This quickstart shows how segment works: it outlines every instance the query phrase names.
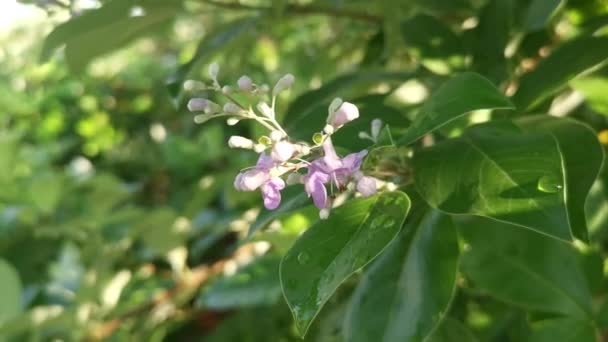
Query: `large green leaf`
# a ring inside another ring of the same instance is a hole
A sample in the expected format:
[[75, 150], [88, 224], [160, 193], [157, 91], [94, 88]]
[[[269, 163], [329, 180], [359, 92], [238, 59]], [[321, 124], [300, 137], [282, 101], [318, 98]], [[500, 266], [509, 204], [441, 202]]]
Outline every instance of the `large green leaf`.
[[469, 216], [460, 218], [457, 222], [461, 233], [467, 243], [462, 259], [462, 268], [466, 275], [471, 278], [475, 286], [504, 301], [516, 304], [531, 310], [563, 314], [581, 319], [587, 319], [591, 314], [591, 296], [578, 255], [573, 246], [565, 242], [550, 238], [528, 230], [518, 229], [511, 225], [477, 217]]
[[299, 138], [308, 140], [314, 132], [322, 130], [327, 116], [327, 109], [319, 106], [328, 105], [334, 97], [344, 97], [344, 91], [351, 88], [364, 86], [368, 87], [383, 82], [403, 82], [414, 77], [415, 73], [409, 72], [393, 72], [372, 70], [348, 74], [340, 76], [326, 83], [321, 87], [303, 94], [294, 100], [290, 105], [284, 119], [285, 127], [290, 133]]
[[574, 236], [588, 242], [588, 233], [585, 215], [585, 202], [591, 188], [600, 171], [604, 157], [604, 151], [592, 129], [586, 125], [573, 119], [544, 116], [525, 117], [517, 122], [526, 130], [541, 132], [549, 132], [557, 142], [563, 162], [563, 166], [565, 198], [571, 228]]
[[450, 317], [446, 317], [437, 328], [433, 332], [426, 341], [429, 342], [477, 342], [478, 340], [473, 334], [464, 324], [459, 321], [455, 319]]
[[265, 256], [238, 270], [235, 274], [221, 278], [213, 282], [209, 287], [204, 289], [197, 300], [197, 305], [201, 307], [222, 310], [244, 307], [275, 304], [281, 296], [281, 291], [278, 272], [279, 268], [280, 258], [275, 256]]
[[561, 239], [570, 240], [572, 237], [564, 195], [562, 160], [558, 146], [553, 136], [545, 133], [525, 134], [514, 124], [501, 121], [472, 126], [461, 137], [444, 141], [429, 148], [423, 149], [415, 153], [413, 161], [415, 184], [421, 195], [431, 206], [452, 214], [471, 214], [488, 217], [528, 228]]
[[608, 93], [608, 78], [589, 76], [591, 77], [583, 77], [575, 79], [570, 82], [570, 86], [584, 95], [587, 104], [594, 110], [601, 114], [608, 116], [608, 96], [605, 95]]
[[409, 144], [425, 135], [458, 118], [472, 111], [484, 109], [509, 109], [513, 107], [509, 100], [500, 93], [492, 83], [478, 74], [468, 72], [457, 75], [443, 84], [425, 103], [409, 128], [402, 137], [398, 139], [398, 142], [403, 145]]
[[530, 342], [553, 342], [557, 341], [564, 342], [595, 342], [599, 340], [596, 337], [596, 331], [594, 327], [590, 322], [567, 318], [558, 318], [556, 319], [546, 320], [533, 324], [532, 329], [532, 333], [528, 340]]
[[518, 109], [525, 110], [532, 108], [548, 97], [561, 89], [571, 80], [578, 75], [589, 69], [599, 65], [608, 58], [608, 36], [582, 36], [571, 40], [563, 44], [557, 48], [545, 59], [540, 62], [534, 70], [522, 76], [518, 89], [512, 98]]
[[456, 231], [449, 216], [432, 209], [421, 219], [406, 224], [400, 235], [366, 273], [354, 294], [346, 324], [346, 336], [348, 341], [423, 341], [441, 321], [454, 294], [459, 252]]
[[22, 285], [18, 274], [12, 265], [0, 258], [0, 326], [5, 322], [21, 312], [22, 308], [21, 305]]
[[340, 284], [354, 272], [364, 266], [376, 257], [398, 233], [410, 208], [410, 201], [406, 194], [401, 192], [387, 192], [368, 199], [355, 199], [331, 212], [329, 219], [320, 221], [305, 232], [296, 242], [284, 257], [280, 267], [281, 283], [286, 300], [292, 312], [300, 333], [304, 335], [319, 311]]

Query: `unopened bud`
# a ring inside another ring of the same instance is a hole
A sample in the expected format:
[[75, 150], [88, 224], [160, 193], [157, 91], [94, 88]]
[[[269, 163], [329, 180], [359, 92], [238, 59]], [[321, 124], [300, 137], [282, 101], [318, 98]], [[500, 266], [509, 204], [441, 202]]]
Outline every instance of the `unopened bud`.
[[284, 136], [284, 135], [282, 132], [278, 131], [275, 130], [270, 133], [270, 139], [275, 142], [277, 142], [281, 140]]
[[309, 154], [310, 154], [311, 150], [309, 146], [304, 144], [297, 144], [296, 146], [295, 144], [296, 150], [297, 152], [302, 155], [305, 156]]
[[192, 112], [197, 112], [204, 111], [205, 109], [208, 105], [208, 100], [203, 98], [193, 98], [188, 101], [187, 106], [188, 110]]
[[240, 120], [237, 118], [228, 118], [226, 122], [227, 122], [227, 125], [232, 126], [236, 125]]
[[336, 128], [338, 128], [349, 122], [354, 120], [359, 117], [359, 113], [358, 108], [354, 104], [347, 102], [343, 102], [338, 109], [334, 114], [329, 123]]
[[287, 89], [290, 88], [293, 83], [295, 79], [293, 75], [291, 74], [286, 74], [277, 82], [273, 89], [273, 96], [275, 96]]
[[261, 102], [257, 104], [256, 107], [262, 114], [263, 115], [269, 118], [273, 118], [274, 116], [274, 112], [270, 106], [266, 103], [265, 102]]
[[[330, 104], [328, 108], [328, 114], [330, 118], [338, 109], [343, 102], [344, 101], [340, 98], [334, 98]], [[327, 121], [330, 122], [330, 120]]]
[[325, 220], [329, 217], [330, 211], [328, 208], [324, 208], [319, 211], [319, 216], [321, 220]]
[[252, 140], [246, 138], [241, 136], [231, 136], [229, 139], [228, 144], [230, 148], [254, 149], [254, 144]]
[[358, 136], [360, 139], [371, 140], [373, 141], [374, 139], [366, 132], [362, 131], [358, 133]]
[[222, 89], [222, 93], [225, 94], [230, 94], [231, 90], [232, 90], [231, 87], [227, 86], [223, 86]]
[[201, 124], [211, 119], [211, 115], [205, 114], [198, 114], [200, 115], [196, 115], [193, 120], [194, 120], [195, 123], [200, 124]]
[[188, 91], [201, 90], [205, 88], [205, 84], [199, 81], [191, 80], [186, 80], [183, 85], [183, 89], [186, 91]]
[[260, 92], [265, 93], [269, 91], [269, 85], [267, 84], [263, 84], [258, 88]]
[[211, 63], [208, 68], [208, 72], [211, 79], [215, 81], [217, 78], [219, 71], [219, 65], [216, 63]]
[[253, 88], [253, 81], [248, 76], [244, 75], [238, 79], [237, 84], [240, 89], [246, 91], [251, 91]]
[[381, 120], [379, 119], [373, 119], [371, 123], [371, 134], [373, 139], [375, 140], [379, 137], [381, 129], [383, 124]]
[[238, 114], [240, 113], [240, 109], [236, 104], [229, 102], [225, 104], [223, 108], [223, 111], [230, 114]]
[[261, 153], [266, 149], [266, 145], [262, 144], [255, 144], [253, 150], [257, 153]]
[[334, 133], [334, 127], [328, 124], [328, 125], [325, 126], [323, 130], [325, 134], [330, 135]]

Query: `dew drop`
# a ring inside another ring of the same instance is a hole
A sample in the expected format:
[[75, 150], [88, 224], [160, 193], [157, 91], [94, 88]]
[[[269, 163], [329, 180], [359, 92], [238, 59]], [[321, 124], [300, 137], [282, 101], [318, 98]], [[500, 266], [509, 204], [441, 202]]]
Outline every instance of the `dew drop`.
[[561, 180], [557, 177], [553, 175], [545, 175], [539, 179], [537, 187], [539, 191], [547, 193], [556, 193], [560, 191], [563, 187]]
[[310, 260], [311, 258], [309, 254], [309, 253], [303, 251], [298, 254], [297, 259], [300, 264], [303, 265], [307, 264]]

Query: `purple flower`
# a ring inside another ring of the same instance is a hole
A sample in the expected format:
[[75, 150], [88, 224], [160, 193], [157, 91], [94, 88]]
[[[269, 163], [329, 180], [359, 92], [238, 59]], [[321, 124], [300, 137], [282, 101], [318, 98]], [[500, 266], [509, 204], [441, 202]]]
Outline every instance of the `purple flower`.
[[275, 209], [280, 205], [281, 197], [280, 191], [285, 187], [285, 183], [281, 178], [271, 175], [271, 170], [274, 166], [274, 162], [272, 158], [262, 152], [254, 168], [240, 173], [236, 177], [234, 183], [235, 188], [240, 191], [253, 191], [260, 188], [264, 202], [264, 206], [270, 210]]
[[329, 204], [328, 199], [327, 190], [325, 185], [331, 181], [339, 190], [345, 188], [353, 174], [359, 171], [363, 159], [367, 154], [366, 150], [350, 154], [341, 159], [336, 153], [330, 138], [327, 138], [323, 145], [324, 156], [312, 162], [308, 167], [308, 173], [304, 178], [304, 182], [305, 190], [309, 196], [312, 196], [315, 206], [321, 209], [327, 208]]

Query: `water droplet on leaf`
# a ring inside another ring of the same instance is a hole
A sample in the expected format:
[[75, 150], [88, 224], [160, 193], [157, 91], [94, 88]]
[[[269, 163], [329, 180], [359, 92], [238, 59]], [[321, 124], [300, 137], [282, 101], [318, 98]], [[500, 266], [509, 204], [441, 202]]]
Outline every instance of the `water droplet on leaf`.
[[563, 187], [561, 180], [557, 176], [553, 175], [548, 175], [544, 176], [539, 179], [537, 187], [539, 191], [547, 193], [556, 193], [560, 191]]
[[310, 255], [306, 252], [300, 252], [297, 257], [298, 262], [302, 265], [303, 265], [307, 264], [310, 260]]

